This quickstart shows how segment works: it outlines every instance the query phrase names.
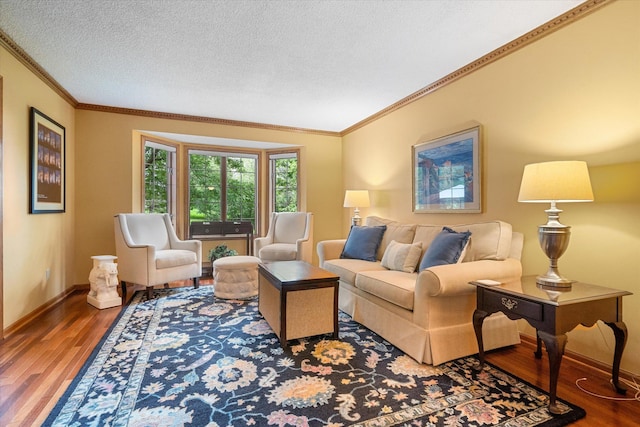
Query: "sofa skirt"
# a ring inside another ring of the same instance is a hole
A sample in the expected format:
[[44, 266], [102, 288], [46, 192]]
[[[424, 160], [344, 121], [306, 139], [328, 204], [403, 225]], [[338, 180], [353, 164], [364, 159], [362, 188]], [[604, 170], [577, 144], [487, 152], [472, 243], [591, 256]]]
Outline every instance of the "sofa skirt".
[[[340, 281], [339, 300], [339, 308], [359, 323], [376, 333], [420, 363], [438, 365], [448, 361], [479, 353], [471, 316], [468, 323], [428, 330], [412, 322], [412, 312], [395, 306], [384, 307], [391, 304], [372, 295], [367, 294], [348, 284]], [[485, 319], [483, 326], [483, 342], [485, 350], [489, 350], [520, 343], [520, 337], [516, 322], [509, 319], [501, 313], [495, 313]]]

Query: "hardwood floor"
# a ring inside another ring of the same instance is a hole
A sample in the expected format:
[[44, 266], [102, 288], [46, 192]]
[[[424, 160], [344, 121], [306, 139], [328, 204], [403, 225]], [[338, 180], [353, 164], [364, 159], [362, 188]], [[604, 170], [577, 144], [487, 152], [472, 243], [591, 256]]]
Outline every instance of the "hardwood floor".
[[[570, 425], [581, 427], [611, 426], [616, 427], [638, 427], [640, 423], [640, 394], [628, 386], [627, 394], [623, 396], [616, 393], [610, 383], [611, 373], [600, 370], [565, 355], [562, 360], [559, 377], [557, 392], [557, 398], [568, 401], [585, 409], [587, 413], [586, 417]], [[543, 349], [543, 359], [536, 359], [533, 354], [536, 346], [531, 342], [524, 341], [520, 345], [490, 352], [486, 357], [487, 361], [544, 390], [548, 390], [549, 382], [548, 357]], [[583, 391], [576, 385], [576, 381], [585, 378], [579, 383], [582, 388], [597, 395], [608, 397], [604, 398], [593, 396]], [[608, 400], [621, 398], [626, 400]]]
[[[77, 291], [27, 326], [13, 334], [0, 344], [0, 426], [36, 426], [41, 424], [119, 313], [121, 307], [99, 310], [86, 303], [86, 291]], [[583, 407], [587, 412], [587, 417], [573, 424], [578, 427], [607, 426], [627, 427], [638, 426], [640, 422], [640, 402], [607, 400], [592, 396], [578, 389], [575, 383], [579, 378], [588, 378], [580, 384], [591, 392], [617, 398], [609, 383], [609, 374], [565, 356], [562, 362], [558, 387], [558, 397]], [[486, 360], [543, 389], [548, 389], [548, 362], [545, 355], [540, 361], [533, 357], [534, 346], [530, 343], [525, 342], [520, 345], [487, 353]], [[625, 398], [633, 398], [635, 391], [630, 389]], [[128, 295], [134, 294], [130, 289]]]

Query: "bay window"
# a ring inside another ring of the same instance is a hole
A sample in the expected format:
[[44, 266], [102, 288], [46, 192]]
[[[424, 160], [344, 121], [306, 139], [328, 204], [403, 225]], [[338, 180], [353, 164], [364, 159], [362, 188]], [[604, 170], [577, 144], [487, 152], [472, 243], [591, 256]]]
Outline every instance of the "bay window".
[[189, 221], [249, 221], [256, 227], [257, 214], [258, 154], [224, 152], [201, 150], [189, 150]]

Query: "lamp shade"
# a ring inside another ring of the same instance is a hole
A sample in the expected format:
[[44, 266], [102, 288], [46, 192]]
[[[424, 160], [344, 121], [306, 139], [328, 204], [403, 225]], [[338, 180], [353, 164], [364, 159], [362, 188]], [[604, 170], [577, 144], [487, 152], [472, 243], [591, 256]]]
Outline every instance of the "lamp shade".
[[594, 200], [589, 174], [586, 162], [580, 161], [554, 161], [548, 162], [525, 165], [518, 198], [518, 202], [589, 202]]
[[343, 206], [346, 207], [370, 207], [369, 194], [368, 190], [347, 190], [345, 193], [344, 203]]

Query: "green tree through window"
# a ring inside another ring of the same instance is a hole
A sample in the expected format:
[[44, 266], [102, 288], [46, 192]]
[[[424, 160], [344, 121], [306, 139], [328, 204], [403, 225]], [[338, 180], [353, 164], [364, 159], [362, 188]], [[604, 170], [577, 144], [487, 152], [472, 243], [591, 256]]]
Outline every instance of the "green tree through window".
[[145, 141], [144, 156], [144, 178], [145, 182], [144, 193], [144, 212], [149, 213], [166, 213], [175, 214], [175, 197], [172, 190], [175, 186], [175, 179], [174, 170], [176, 151], [174, 147], [156, 143], [149, 141]]
[[198, 151], [191, 151], [189, 155], [189, 201], [190, 221], [249, 221], [256, 225], [257, 209], [257, 155]]
[[272, 154], [269, 156], [271, 173], [272, 208], [274, 212], [294, 212], [298, 211], [298, 162], [297, 153], [283, 153], [279, 154]]
[[[178, 142], [158, 142], [146, 135], [142, 137], [144, 145], [143, 168], [144, 174], [143, 205], [144, 213], [171, 213], [177, 230], [188, 230], [192, 221], [251, 221], [257, 234], [259, 217], [267, 218], [270, 212], [297, 212], [300, 207], [299, 182], [300, 162], [298, 149], [274, 150], [237, 151], [230, 146], [188, 145]], [[265, 183], [269, 202], [260, 208], [258, 201], [258, 181]], [[180, 209], [185, 215], [177, 215], [177, 201], [182, 201], [187, 205]], [[261, 169], [260, 154], [267, 157], [267, 168]], [[184, 185], [177, 185], [177, 177], [187, 180]]]

